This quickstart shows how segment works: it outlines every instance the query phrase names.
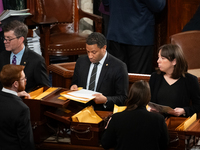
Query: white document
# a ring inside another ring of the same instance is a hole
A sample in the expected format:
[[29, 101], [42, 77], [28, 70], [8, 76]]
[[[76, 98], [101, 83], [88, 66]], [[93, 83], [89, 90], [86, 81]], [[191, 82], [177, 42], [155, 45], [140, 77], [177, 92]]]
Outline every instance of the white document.
[[[96, 94], [100, 92], [90, 91], [92, 90], [81, 89], [81, 90], [70, 92], [66, 95], [68, 95], [74, 97], [75, 97], [80, 100], [88, 101], [89, 98], [90, 100], [96, 97], [91, 95]], [[86, 99], [83, 99], [84, 98]]]
[[76, 101], [83, 103], [86, 103], [91, 100], [95, 98], [96, 97], [92, 95], [95, 94], [99, 93], [100, 92], [95, 92], [90, 90], [82, 89], [77, 91], [73, 91], [67, 92], [67, 91], [60, 93], [60, 95], [68, 99]]

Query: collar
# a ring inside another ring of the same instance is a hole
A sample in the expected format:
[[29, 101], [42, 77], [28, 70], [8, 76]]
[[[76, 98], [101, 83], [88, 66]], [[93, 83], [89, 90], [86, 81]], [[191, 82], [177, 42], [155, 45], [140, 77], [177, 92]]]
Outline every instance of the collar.
[[[11, 54], [11, 58], [13, 58], [14, 54], [17, 58], [17, 65], [20, 65], [21, 60], [25, 50], [25, 45], [23, 48], [19, 53], [15, 54], [12, 52]], [[12, 59], [10, 60], [12, 61]], [[12, 63], [13, 62], [11, 62], [11, 63]]]
[[14, 91], [3, 87], [2, 90], [3, 92], [12, 94], [18, 96], [17, 92]]
[[99, 64], [103, 65], [105, 60], [107, 56], [107, 50], [104, 56], [99, 62]]

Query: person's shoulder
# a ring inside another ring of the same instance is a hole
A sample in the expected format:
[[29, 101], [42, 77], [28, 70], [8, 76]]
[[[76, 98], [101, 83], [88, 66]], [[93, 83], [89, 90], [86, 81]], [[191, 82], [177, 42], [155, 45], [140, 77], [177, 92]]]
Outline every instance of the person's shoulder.
[[0, 53], [0, 57], [5, 57], [5, 55], [7, 55], [11, 53], [11, 52], [5, 50], [1, 52]]
[[198, 78], [194, 75], [189, 73], [185, 73], [185, 75], [184, 79], [188, 80], [190, 82], [194, 81], [198, 81]]
[[113, 120], [114, 119], [118, 119], [117, 120], [120, 118], [123, 118], [123, 116], [127, 116], [127, 111], [123, 111], [121, 112], [117, 112], [112, 115]]
[[82, 64], [89, 63], [90, 65], [90, 61], [87, 55], [83, 55], [85, 56], [81, 56], [77, 59], [76, 63], [76, 67], [78, 65], [84, 65]]
[[42, 58], [43, 58], [43, 57], [34, 51], [29, 49], [30, 48], [26, 48], [26, 52], [29, 54], [31, 54], [31, 56]]
[[[147, 116], [147, 117], [152, 119], [152, 121], [164, 121], [165, 119], [163, 115], [159, 113], [154, 113], [147, 111], [146, 117]], [[147, 115], [147, 114], [148, 114], [149, 115]]]
[[88, 56], [86, 55], [82, 55], [84, 56], [80, 56], [77, 60], [77, 62], [88, 60], [89, 60]]
[[157, 78], [155, 79], [162, 77], [162, 74], [158, 74], [157, 72], [153, 72], [150, 77], [151, 80]]
[[194, 75], [189, 73], [185, 73], [185, 77], [188, 78], [198, 78]]
[[24, 55], [27, 57], [28, 55], [28, 59], [31, 59], [31, 61], [36, 62], [44, 62], [44, 57], [40, 55], [34, 51], [29, 49], [30, 48], [26, 48]]
[[27, 109], [28, 107], [22, 100], [21, 98], [15, 95], [8, 93], [0, 91], [0, 97], [2, 98], [3, 96], [3, 98], [8, 104], [12, 104], [16, 107], [17, 105], [18, 108], [22, 108]]
[[159, 75], [156, 71], [152, 73], [151, 76], [160, 76], [160, 73]]
[[126, 64], [122, 61], [114, 56], [108, 53], [107, 54], [108, 60], [114, 64], [118, 64], [120, 66], [125, 66]]

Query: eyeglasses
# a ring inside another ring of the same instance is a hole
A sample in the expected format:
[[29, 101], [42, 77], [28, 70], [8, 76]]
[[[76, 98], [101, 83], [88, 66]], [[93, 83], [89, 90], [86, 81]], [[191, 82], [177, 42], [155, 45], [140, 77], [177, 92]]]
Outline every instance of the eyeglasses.
[[1, 40], [8, 42], [11, 42], [12, 40], [20, 38], [22, 36], [20, 36], [10, 39], [6, 39], [5, 37], [1, 37]]
[[21, 79], [19, 80], [21, 81], [26, 81], [28, 79], [25, 77]]

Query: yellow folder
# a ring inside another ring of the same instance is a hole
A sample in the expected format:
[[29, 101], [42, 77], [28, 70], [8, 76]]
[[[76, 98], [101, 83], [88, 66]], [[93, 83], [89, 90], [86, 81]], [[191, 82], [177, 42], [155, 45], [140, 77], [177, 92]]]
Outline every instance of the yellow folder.
[[58, 89], [58, 88], [51, 87], [49, 88], [45, 91], [44, 90], [43, 86], [42, 88], [40, 88], [28, 94], [31, 96], [31, 99], [35, 99], [40, 100], [44, 97], [51, 93], [52, 92]]
[[114, 103], [113, 115], [115, 113], [124, 111], [126, 108], [126, 106], [118, 106], [115, 104]]
[[103, 120], [102, 119], [102, 118], [97, 115], [92, 106], [89, 106], [85, 108], [76, 114], [72, 116], [72, 121], [75, 122], [91, 123], [98, 123]]
[[196, 113], [191, 117], [189, 117], [174, 130], [181, 131], [185, 131], [191, 124], [195, 122], [197, 118], [197, 114]]

